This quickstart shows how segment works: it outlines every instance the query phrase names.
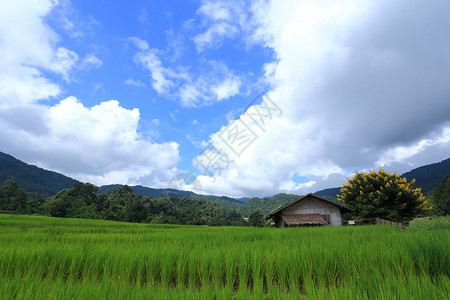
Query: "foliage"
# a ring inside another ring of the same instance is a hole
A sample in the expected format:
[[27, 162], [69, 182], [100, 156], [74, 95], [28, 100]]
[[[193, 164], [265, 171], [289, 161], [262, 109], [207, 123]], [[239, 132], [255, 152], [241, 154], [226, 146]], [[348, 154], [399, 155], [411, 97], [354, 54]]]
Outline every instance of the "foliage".
[[450, 167], [450, 158], [449, 158], [438, 163], [434, 163], [429, 165], [421, 166], [403, 174], [402, 177], [404, 177], [409, 181], [415, 178], [417, 187], [421, 187], [422, 193], [427, 196], [436, 187], [438, 187], [443, 178], [449, 173]]
[[392, 173], [380, 169], [378, 172], [372, 170], [368, 172], [356, 172], [355, 176], [348, 180], [348, 183], [341, 188], [341, 195], [338, 195], [338, 199], [343, 202], [349, 207], [355, 210], [355, 213], [361, 218], [368, 218], [379, 217], [394, 221], [403, 221], [411, 218], [430, 208], [427, 203], [419, 188], [415, 188], [414, 180], [408, 183], [406, 179], [399, 176], [396, 172]]
[[432, 217], [418, 218], [413, 220], [409, 223], [408, 230], [414, 231], [425, 230], [436, 230], [434, 229], [450, 230], [450, 216], [442, 216], [438, 217]]
[[442, 181], [439, 186], [439, 187], [434, 190], [433, 189], [431, 201], [433, 206], [433, 212], [439, 215], [449, 215], [450, 213], [450, 174], [448, 174]]
[[73, 188], [60, 191], [55, 196], [45, 199], [41, 197], [27, 199], [27, 195], [22, 188], [21, 190], [14, 181], [7, 181], [0, 187], [0, 210], [11, 212], [34, 213], [39, 213], [50, 216], [68, 218], [101, 219], [140, 223], [208, 225], [217, 226], [244, 224], [244, 220], [237, 212], [208, 201], [184, 198], [170, 197], [154, 199], [134, 193], [130, 186], [117, 186], [110, 192], [97, 194], [98, 187], [89, 183], [76, 183]]
[[0, 187], [0, 210], [6, 211], [17, 212], [23, 212], [26, 206], [27, 196], [24, 189], [20, 188], [15, 181], [11, 179], [4, 182]]
[[[188, 191], [169, 189], [156, 189], [137, 185], [131, 187], [133, 192], [145, 196], [147, 196], [152, 199], [159, 198], [186, 198], [198, 200], [203, 200], [215, 203], [221, 206], [237, 212], [241, 215], [246, 217], [255, 211], [259, 211], [263, 214], [267, 214], [274, 209], [284, 204], [299, 198], [301, 196], [282, 193], [269, 197], [262, 198], [254, 197], [250, 199], [242, 198], [237, 199], [223, 196], [203, 195], [198, 194]], [[103, 186], [99, 188], [99, 192], [103, 193], [109, 190], [111, 190], [122, 185], [109, 185], [107, 186]]]
[[265, 222], [264, 221], [264, 216], [258, 211], [254, 211], [256, 212], [251, 213], [248, 218], [248, 221], [251, 226], [258, 227], [263, 227]]
[[237, 210], [244, 216], [249, 216], [252, 212], [259, 211], [264, 215], [269, 213], [273, 210], [280, 206], [297, 199], [301, 196], [290, 194], [280, 193], [271, 197], [267, 197], [263, 198], [254, 197], [250, 199]]
[[9, 215], [0, 215], [0, 294], [4, 300], [13, 299], [447, 299], [450, 286], [450, 258], [446, 241], [450, 240], [450, 231], [440, 230], [403, 232], [391, 226], [373, 226], [275, 229], [271, 228], [204, 227], [126, 223], [98, 220], [65, 219]]

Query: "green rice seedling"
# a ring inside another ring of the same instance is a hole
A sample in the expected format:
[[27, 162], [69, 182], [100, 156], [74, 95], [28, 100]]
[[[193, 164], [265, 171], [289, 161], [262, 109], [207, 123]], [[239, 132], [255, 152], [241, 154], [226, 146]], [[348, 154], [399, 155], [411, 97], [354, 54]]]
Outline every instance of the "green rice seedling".
[[162, 262], [161, 273], [161, 285], [164, 287], [168, 287], [166, 288], [172, 287], [175, 285], [176, 263], [176, 255], [174, 251], [168, 251], [165, 255]]
[[188, 272], [189, 268], [188, 261], [188, 256], [186, 252], [182, 252], [184, 253], [180, 253], [177, 262], [177, 274], [176, 278], [177, 286], [180, 289], [186, 288], [188, 286], [189, 282], [189, 277]]
[[233, 290], [238, 288], [239, 280], [237, 275], [238, 273], [238, 261], [237, 256], [233, 255], [233, 253], [227, 251], [226, 256], [226, 261], [225, 259], [226, 265], [226, 272], [225, 270], [226, 276], [226, 286], [229, 290]]
[[194, 254], [193, 252], [190, 252], [189, 259], [189, 273], [188, 271], [189, 279], [189, 288], [192, 289], [196, 289], [201, 287], [201, 261], [199, 256]]
[[225, 286], [226, 282], [226, 276], [225, 272], [226, 268], [225, 259], [225, 253], [223, 249], [219, 249], [214, 253], [213, 262], [213, 271], [214, 285], [216, 289], [222, 288]]
[[103, 221], [0, 215], [0, 293], [2, 299], [195, 299], [402, 299], [446, 299], [450, 291], [450, 267], [449, 231], [440, 229], [403, 232], [392, 226], [374, 226], [276, 229], [272, 228], [256, 228], [166, 226]]
[[251, 274], [251, 270], [250, 265], [249, 258], [246, 253], [243, 251], [239, 253], [238, 269], [239, 289], [240, 290], [246, 290], [254, 283], [250, 283], [251, 279], [252, 281]]

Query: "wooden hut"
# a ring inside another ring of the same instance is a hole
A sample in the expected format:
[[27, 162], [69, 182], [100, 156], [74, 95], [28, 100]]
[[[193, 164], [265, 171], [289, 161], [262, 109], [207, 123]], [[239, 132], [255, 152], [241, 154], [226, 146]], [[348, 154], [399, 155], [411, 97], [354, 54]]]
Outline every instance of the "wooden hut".
[[314, 194], [311, 193], [284, 205], [268, 214], [265, 218], [267, 220], [272, 218], [274, 221], [276, 226], [280, 228], [298, 226], [322, 226], [327, 225], [334, 226], [338, 226], [342, 225], [341, 213], [353, 211], [352, 209], [346, 207], [342, 204], [325, 199]]

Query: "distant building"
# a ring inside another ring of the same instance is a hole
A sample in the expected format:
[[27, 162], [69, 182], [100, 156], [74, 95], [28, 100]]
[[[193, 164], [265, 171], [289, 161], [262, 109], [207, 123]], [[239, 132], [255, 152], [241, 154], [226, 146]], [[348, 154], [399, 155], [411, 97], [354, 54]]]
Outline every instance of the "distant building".
[[334, 202], [311, 193], [305, 196], [284, 205], [268, 214], [265, 218], [267, 220], [272, 218], [275, 222], [275, 226], [281, 228], [285, 227], [304, 226], [322, 226], [327, 225], [334, 226], [338, 226], [342, 225], [341, 213], [354, 211], [339, 203]]

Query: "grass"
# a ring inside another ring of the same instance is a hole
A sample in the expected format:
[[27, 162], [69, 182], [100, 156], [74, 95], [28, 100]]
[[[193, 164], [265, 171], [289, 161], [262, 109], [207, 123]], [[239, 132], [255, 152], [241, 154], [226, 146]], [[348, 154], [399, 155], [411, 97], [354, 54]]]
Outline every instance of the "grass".
[[246, 299], [412, 299], [447, 299], [450, 292], [450, 253], [449, 249], [450, 231], [443, 229], [419, 230], [403, 232], [392, 226], [370, 226], [278, 229], [273, 228], [213, 227], [134, 224], [105, 221], [6, 215], [0, 215], [0, 293], [2, 299]]
[[436, 217], [429, 217], [414, 219], [409, 225], [408, 229], [412, 231], [434, 230], [437, 229], [450, 230], [450, 216], [440, 216]]

